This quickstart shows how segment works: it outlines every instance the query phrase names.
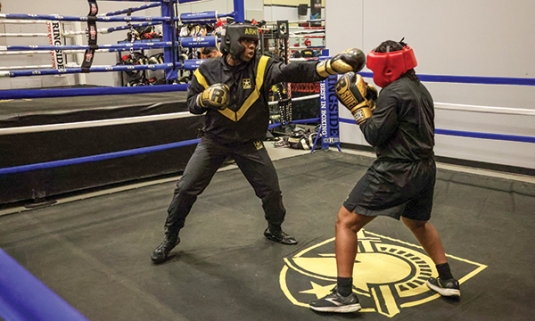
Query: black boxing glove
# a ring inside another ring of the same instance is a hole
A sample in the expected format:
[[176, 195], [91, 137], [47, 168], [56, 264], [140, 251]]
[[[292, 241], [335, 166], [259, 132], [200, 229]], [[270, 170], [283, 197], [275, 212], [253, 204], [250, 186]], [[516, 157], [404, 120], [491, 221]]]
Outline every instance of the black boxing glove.
[[[370, 102], [366, 97], [368, 96], [368, 84], [363, 80], [362, 76], [351, 72], [349, 72], [340, 77], [335, 86], [335, 91], [336, 95], [340, 101], [352, 114], [359, 125], [372, 116], [372, 112]], [[369, 94], [373, 96], [373, 93]]]
[[326, 78], [331, 75], [342, 74], [348, 72], [358, 72], [362, 70], [365, 64], [366, 58], [365, 54], [360, 49], [356, 48], [350, 48], [339, 54], [330, 59], [322, 61], [316, 65], [316, 70], [318, 74], [322, 77]]
[[229, 87], [224, 84], [214, 84], [204, 90], [202, 93], [198, 94], [196, 101], [198, 106], [205, 108], [219, 109], [222, 110], [228, 107], [229, 101]]

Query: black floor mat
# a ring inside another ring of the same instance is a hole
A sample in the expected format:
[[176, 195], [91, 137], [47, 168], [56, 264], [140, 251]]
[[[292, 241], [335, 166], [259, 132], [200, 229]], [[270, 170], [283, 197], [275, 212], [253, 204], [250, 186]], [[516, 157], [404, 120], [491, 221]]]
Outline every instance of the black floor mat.
[[165, 183], [0, 217], [0, 246], [9, 254], [90, 320], [210, 320], [277, 320], [281, 321], [343, 319], [376, 320], [532, 320], [535, 313], [535, 281], [532, 269], [535, 258], [531, 246], [535, 241], [535, 186], [527, 183], [440, 170], [436, 188], [432, 222], [440, 233], [455, 276], [461, 280], [462, 297], [460, 302], [439, 298], [425, 288], [425, 279], [435, 271], [431, 261], [425, 256], [410, 232], [401, 222], [387, 218], [376, 218], [360, 235], [359, 253], [355, 267], [355, 286], [363, 307], [360, 313], [345, 315], [325, 315], [312, 312], [305, 304], [332, 289], [336, 276], [333, 241], [336, 213], [346, 196], [372, 160], [363, 157], [330, 151], [318, 151], [312, 154], [275, 161], [288, 213], [283, 228], [299, 240], [298, 246], [286, 246], [269, 242], [261, 235], [266, 226], [260, 201], [239, 170], [234, 169], [218, 173], [195, 205], [181, 233], [182, 242], [172, 253], [173, 257], [166, 263], [155, 266], [150, 261], [150, 254], [163, 238], [163, 225], [175, 183]]

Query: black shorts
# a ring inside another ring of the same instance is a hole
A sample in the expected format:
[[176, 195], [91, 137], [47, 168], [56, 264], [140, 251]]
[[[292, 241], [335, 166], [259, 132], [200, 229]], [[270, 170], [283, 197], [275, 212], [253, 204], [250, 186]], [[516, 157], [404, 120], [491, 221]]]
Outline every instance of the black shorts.
[[343, 205], [348, 211], [367, 216], [388, 216], [398, 219], [402, 216], [414, 220], [430, 220], [433, 201], [434, 188], [436, 177], [436, 166], [433, 159], [427, 159], [419, 162], [396, 162], [380, 160], [375, 161], [365, 174], [356, 184]]

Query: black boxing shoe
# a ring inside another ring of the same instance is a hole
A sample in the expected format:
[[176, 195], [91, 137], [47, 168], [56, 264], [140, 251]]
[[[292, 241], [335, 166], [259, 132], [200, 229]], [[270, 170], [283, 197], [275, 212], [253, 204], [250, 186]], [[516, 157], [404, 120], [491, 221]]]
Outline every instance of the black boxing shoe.
[[313, 301], [309, 303], [309, 306], [312, 310], [320, 312], [350, 313], [359, 311], [361, 308], [358, 297], [355, 293], [351, 293], [349, 296], [345, 297], [340, 294], [336, 287], [330, 292], [332, 293], [324, 297]]
[[272, 241], [280, 243], [286, 245], [295, 245], [298, 243], [296, 239], [292, 236], [288, 235], [287, 233], [283, 232], [281, 228], [272, 228], [268, 227], [264, 232], [264, 236], [268, 239]]
[[429, 288], [443, 296], [450, 297], [458, 298], [461, 296], [459, 282], [455, 279], [451, 279], [443, 280], [438, 277], [436, 278], [430, 277], [426, 283]]
[[166, 234], [164, 239], [161, 243], [153, 252], [151, 256], [151, 260], [156, 264], [161, 263], [167, 260], [169, 255], [170, 251], [180, 243], [180, 239], [177, 234], [177, 236], [170, 236]]

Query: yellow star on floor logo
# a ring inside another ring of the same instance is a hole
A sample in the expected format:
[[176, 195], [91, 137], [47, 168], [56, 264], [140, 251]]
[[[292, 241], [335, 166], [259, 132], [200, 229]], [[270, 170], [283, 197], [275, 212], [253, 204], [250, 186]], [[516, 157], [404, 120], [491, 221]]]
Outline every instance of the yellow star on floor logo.
[[[430, 277], [438, 275], [433, 262], [419, 246], [367, 231], [361, 230], [358, 235], [359, 243], [358, 254], [353, 273], [353, 291], [358, 294], [363, 308], [360, 312], [376, 312], [391, 318], [400, 313], [402, 309], [426, 303], [441, 296], [430, 290], [426, 285], [426, 280]], [[280, 274], [280, 282], [281, 288], [288, 299], [297, 306], [308, 307], [308, 302], [326, 296], [335, 287], [337, 275], [336, 262], [334, 251], [334, 238], [333, 238], [307, 248], [291, 258], [285, 258], [285, 265]], [[473, 277], [486, 268], [485, 265], [447, 254], [450, 265], [456, 276], [461, 284]]]

